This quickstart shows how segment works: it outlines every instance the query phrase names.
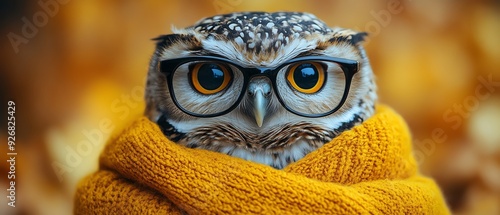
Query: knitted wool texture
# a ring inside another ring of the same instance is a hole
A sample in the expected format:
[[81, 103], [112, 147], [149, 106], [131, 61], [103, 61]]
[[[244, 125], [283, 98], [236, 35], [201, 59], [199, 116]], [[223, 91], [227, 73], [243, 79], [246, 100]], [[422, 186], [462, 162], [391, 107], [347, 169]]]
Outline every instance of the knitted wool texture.
[[401, 117], [388, 107], [378, 106], [375, 115], [360, 125], [343, 133], [319, 149], [281, 170], [210, 151], [186, 148], [168, 140], [162, 133], [157, 125], [145, 118], [140, 118], [120, 135], [108, 144], [100, 158], [100, 170], [81, 181], [76, 192], [75, 214], [273, 214], [450, 214], [440, 191], [432, 180], [419, 175], [416, 163], [412, 155], [412, 147], [408, 129]]

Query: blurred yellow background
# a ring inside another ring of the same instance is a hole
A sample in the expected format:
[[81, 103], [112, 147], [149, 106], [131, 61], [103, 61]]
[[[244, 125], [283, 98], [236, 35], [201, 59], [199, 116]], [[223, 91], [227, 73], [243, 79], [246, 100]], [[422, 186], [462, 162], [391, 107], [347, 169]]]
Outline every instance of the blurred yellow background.
[[[416, 157], [422, 166], [422, 172], [435, 178], [441, 187], [453, 212], [457, 214], [500, 214], [500, 1], [444, 0], [318, 1], [266, 1], [221, 0], [199, 1], [146, 1], [48, 0], [26, 1], [6, 0], [0, 3], [0, 60], [0, 75], [1, 101], [5, 108], [9, 100], [16, 102], [16, 209], [7, 206], [8, 198], [2, 197], [0, 210], [6, 214], [71, 214], [74, 188], [79, 179], [98, 168], [97, 158], [106, 140], [143, 113], [144, 103], [142, 99], [149, 58], [154, 50], [154, 42], [149, 40], [159, 35], [171, 33], [171, 26], [186, 27], [206, 16], [237, 11], [301, 11], [313, 13], [329, 25], [370, 32], [370, 37], [365, 46], [377, 79], [380, 101], [391, 105], [406, 119], [413, 133]], [[7, 196], [9, 163], [2, 161], [0, 165], [0, 196]], [[0, 148], [1, 158], [7, 160], [7, 143], [2, 140]], [[0, 139], [7, 139], [7, 124], [2, 122]], [[1, 116], [8, 117], [5, 109]]]

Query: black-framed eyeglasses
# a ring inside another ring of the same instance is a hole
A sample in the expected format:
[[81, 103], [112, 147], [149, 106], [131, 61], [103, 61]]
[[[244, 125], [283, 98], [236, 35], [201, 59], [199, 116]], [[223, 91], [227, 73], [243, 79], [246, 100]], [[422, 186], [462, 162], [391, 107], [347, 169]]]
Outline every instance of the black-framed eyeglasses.
[[354, 60], [325, 56], [310, 56], [298, 57], [287, 61], [274, 68], [262, 67], [246, 67], [223, 57], [211, 56], [196, 56], [164, 60], [160, 62], [160, 71], [166, 75], [168, 87], [172, 100], [178, 108], [187, 114], [198, 117], [214, 117], [226, 114], [237, 108], [243, 98], [252, 79], [256, 77], [267, 77], [271, 81], [274, 94], [285, 109], [290, 112], [300, 116], [314, 118], [329, 115], [340, 109], [346, 100], [353, 76], [359, 71], [359, 63]]

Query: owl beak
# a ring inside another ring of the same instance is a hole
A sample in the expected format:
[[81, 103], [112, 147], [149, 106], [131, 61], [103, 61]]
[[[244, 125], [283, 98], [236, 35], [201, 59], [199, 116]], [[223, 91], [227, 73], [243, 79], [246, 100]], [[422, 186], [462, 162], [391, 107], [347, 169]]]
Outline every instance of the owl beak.
[[255, 119], [258, 126], [259, 127], [261, 127], [263, 123], [264, 118], [266, 114], [268, 99], [262, 94], [265, 94], [261, 91], [257, 91], [254, 96], [254, 105], [253, 110]]
[[272, 91], [271, 81], [266, 77], [253, 77], [250, 81], [248, 88], [249, 104], [251, 104], [247, 106], [249, 115], [253, 115], [253, 116], [258, 127], [262, 127], [265, 117], [273, 111], [269, 111], [269, 105], [271, 97], [271, 89]]

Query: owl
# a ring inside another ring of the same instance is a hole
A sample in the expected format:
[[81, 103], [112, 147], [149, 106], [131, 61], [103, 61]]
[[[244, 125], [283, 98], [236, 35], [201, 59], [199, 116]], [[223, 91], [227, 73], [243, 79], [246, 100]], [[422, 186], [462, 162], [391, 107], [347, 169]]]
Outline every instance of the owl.
[[218, 15], [203, 19], [192, 26], [184, 29], [173, 29], [173, 34], [156, 37], [156, 48], [150, 63], [145, 93], [146, 105], [145, 116], [157, 123], [167, 138], [184, 146], [214, 151], [281, 169], [327, 143], [340, 134], [367, 119], [374, 113], [376, 98], [374, 77], [371, 67], [361, 43], [367, 34], [341, 28], [330, 28], [312, 14], [296, 12], [243, 12]]

